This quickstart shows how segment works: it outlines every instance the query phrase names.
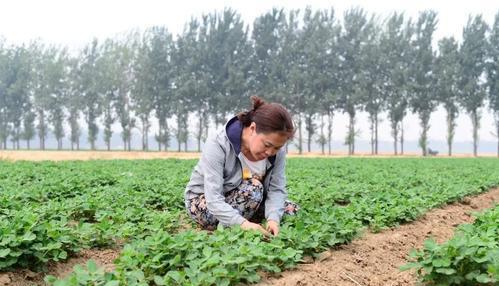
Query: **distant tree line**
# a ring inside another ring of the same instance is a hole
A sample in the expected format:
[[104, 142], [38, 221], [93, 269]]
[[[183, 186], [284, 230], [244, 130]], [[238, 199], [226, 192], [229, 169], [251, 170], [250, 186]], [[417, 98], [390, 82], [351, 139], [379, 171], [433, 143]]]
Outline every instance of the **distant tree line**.
[[[349, 125], [345, 140], [350, 155], [355, 153], [355, 142], [359, 132], [356, 128], [356, 116], [360, 110], [369, 113], [371, 153], [378, 154], [378, 127], [381, 113], [386, 112], [390, 123], [394, 154], [404, 154], [404, 118], [409, 111], [418, 115], [421, 127], [419, 143], [423, 155], [427, 155], [430, 114], [440, 105], [446, 109], [448, 154], [451, 155], [457, 115], [462, 111], [472, 119], [473, 154], [477, 155], [478, 133], [483, 108], [489, 108], [495, 118], [495, 136], [499, 136], [499, 12], [491, 27], [480, 16], [471, 16], [463, 30], [462, 43], [450, 36], [438, 40], [438, 49], [433, 48], [432, 43], [438, 20], [435, 11], [422, 11], [416, 19], [408, 19], [403, 14], [395, 13], [384, 19], [358, 8], [349, 9], [340, 17], [332, 10], [315, 10], [309, 9], [289, 11], [274, 9], [256, 18], [250, 30], [236, 11], [230, 9], [193, 18], [186, 24], [183, 32], [175, 37], [164, 27], [153, 27], [143, 31], [132, 31], [101, 42], [94, 40], [73, 56], [68, 50], [36, 41], [21, 45], [8, 45], [6, 40], [0, 40], [0, 149], [19, 149], [22, 141], [29, 150], [37, 138], [40, 149], [45, 149], [46, 134], [52, 132], [58, 143], [58, 149], [63, 149], [63, 138], [69, 138], [72, 150], [80, 148], [81, 122], [85, 122], [91, 149], [95, 149], [95, 141], [101, 135], [110, 151], [113, 123], [119, 123], [124, 149], [129, 151], [133, 128], [140, 130], [143, 150], [149, 150], [151, 144], [148, 140], [153, 122], [159, 126], [155, 138], [159, 150], [167, 150], [173, 137], [179, 142], [178, 151], [187, 149], [188, 138], [196, 138], [198, 151], [210, 125], [221, 126], [229, 115], [247, 108], [249, 95], [259, 95], [268, 100], [284, 103], [292, 113], [298, 128], [295, 143], [299, 152], [309, 151], [314, 140], [320, 145], [323, 153], [331, 152], [334, 114], [348, 113]], [[196, 130], [189, 130], [188, 115], [196, 115]]]

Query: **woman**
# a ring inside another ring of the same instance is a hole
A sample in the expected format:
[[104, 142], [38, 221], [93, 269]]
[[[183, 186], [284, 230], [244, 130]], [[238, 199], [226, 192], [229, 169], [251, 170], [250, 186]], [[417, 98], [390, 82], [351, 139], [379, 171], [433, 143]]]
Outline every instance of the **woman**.
[[[241, 229], [250, 229], [257, 230], [266, 235], [279, 233], [279, 224], [283, 214], [295, 214], [298, 209], [297, 205], [286, 200], [285, 157], [285, 144], [294, 135], [294, 128], [290, 114], [282, 105], [274, 103], [266, 103], [258, 97], [252, 96], [253, 107], [250, 111], [242, 112], [228, 121], [223, 129], [206, 141], [201, 158], [194, 170], [185, 191], [185, 202], [188, 213], [203, 229], [214, 230], [220, 222], [224, 226], [240, 225]], [[263, 228], [259, 223], [265, 217], [267, 221], [267, 227]]]

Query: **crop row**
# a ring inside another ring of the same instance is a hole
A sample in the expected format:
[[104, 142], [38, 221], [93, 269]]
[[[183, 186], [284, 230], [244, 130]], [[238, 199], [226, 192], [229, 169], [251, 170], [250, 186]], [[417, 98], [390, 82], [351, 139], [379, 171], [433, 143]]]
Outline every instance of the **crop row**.
[[192, 285], [218, 285], [258, 281], [258, 271], [279, 272], [300, 262], [304, 256], [315, 255], [333, 246], [349, 242], [364, 228], [368, 227], [375, 231], [413, 220], [429, 209], [484, 191], [499, 184], [499, 161], [494, 159], [346, 159], [289, 159], [287, 171], [289, 198], [302, 206], [299, 215], [285, 219], [278, 237], [267, 240], [254, 233], [244, 232], [237, 228], [226, 229], [220, 228], [212, 233], [193, 229], [183, 210], [183, 190], [196, 161], [163, 160], [141, 161], [104, 161], [44, 163], [0, 163], [0, 264], [0, 270], [15, 267], [43, 268], [48, 261], [59, 261], [86, 247], [104, 247], [116, 245], [124, 246], [113, 273], [105, 273], [90, 262], [86, 267], [80, 267], [67, 279], [58, 281], [53, 277], [46, 278], [50, 285], [91, 285], [90, 280], [125, 285], [175, 284]]
[[440, 245], [431, 239], [425, 241], [423, 250], [417, 251], [413, 251], [410, 256], [415, 261], [404, 266], [405, 269], [415, 268], [422, 281], [434, 285], [497, 285], [494, 283], [499, 283], [499, 204], [497, 206], [479, 215], [473, 224], [465, 224], [460, 226], [452, 239]]

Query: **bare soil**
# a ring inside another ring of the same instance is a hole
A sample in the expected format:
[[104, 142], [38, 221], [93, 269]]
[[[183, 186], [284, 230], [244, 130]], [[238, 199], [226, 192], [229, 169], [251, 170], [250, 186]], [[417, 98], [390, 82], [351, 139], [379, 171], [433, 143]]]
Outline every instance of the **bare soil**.
[[[38, 150], [0, 150], [0, 160], [17, 161], [21, 160], [34, 161], [42, 161], [81, 160], [94, 160], [133, 159], [165, 159], [169, 158], [186, 159], [197, 159], [201, 156], [199, 152], [164, 152], [152, 151], [148, 152], [140, 151], [66, 151], [48, 150], [44, 151]], [[324, 155], [319, 152], [311, 152], [300, 154], [293, 152], [289, 152], [288, 157], [316, 158], [355, 157], [364, 157], [387, 158], [391, 157], [404, 158], [421, 157], [420, 153], [407, 153], [395, 156], [391, 153], [381, 153], [378, 155], [372, 155], [369, 153], [358, 153], [354, 156], [350, 156], [344, 152], [336, 152], [332, 154], [326, 154]], [[473, 157], [471, 154], [454, 154], [451, 158], [458, 158]], [[495, 157], [495, 154], [480, 154], [480, 157]], [[445, 155], [439, 155], [435, 157], [449, 158]]]
[[43, 280], [46, 275], [52, 275], [58, 277], [65, 277], [73, 271], [73, 267], [78, 264], [85, 265], [89, 259], [93, 259], [99, 267], [101, 267], [108, 271], [114, 270], [114, 266], [113, 262], [119, 255], [121, 249], [90, 249], [82, 251], [74, 257], [63, 263], [51, 263], [48, 267], [48, 273], [35, 272], [24, 269], [11, 272], [0, 272], [0, 286], [6, 285], [11, 286], [45, 285]]
[[348, 244], [322, 254], [319, 259], [308, 264], [301, 264], [294, 270], [284, 272], [278, 277], [265, 277], [259, 285], [278, 285], [282, 286], [289, 285], [369, 285], [374, 286], [417, 285], [417, 280], [413, 271], [400, 272], [399, 267], [407, 263], [407, 257], [412, 248], [421, 248], [425, 239], [432, 237], [439, 243], [446, 241], [452, 237], [457, 226], [464, 223], [469, 223], [473, 221], [472, 213], [492, 207], [499, 202], [499, 189], [495, 189], [486, 193], [472, 197], [465, 198], [462, 203], [455, 203], [429, 212], [414, 222], [378, 233], [366, 233], [360, 238]]

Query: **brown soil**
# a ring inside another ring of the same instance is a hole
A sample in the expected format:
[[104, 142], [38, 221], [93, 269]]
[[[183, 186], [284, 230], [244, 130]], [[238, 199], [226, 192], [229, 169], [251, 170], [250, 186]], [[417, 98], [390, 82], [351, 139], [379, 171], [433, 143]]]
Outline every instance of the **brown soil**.
[[317, 261], [299, 265], [296, 269], [282, 273], [280, 277], [268, 277], [263, 279], [260, 285], [356, 285], [388, 286], [403, 285], [416, 285], [417, 281], [413, 272], [409, 271], [401, 272], [398, 268], [407, 262], [407, 256], [412, 248], [421, 248], [425, 239], [432, 237], [440, 243], [452, 238], [455, 228], [460, 224], [473, 222], [472, 212], [484, 210], [499, 202], [499, 189], [495, 189], [483, 194], [464, 199], [462, 203], [456, 203], [429, 212], [416, 221], [396, 228], [377, 233], [366, 233], [360, 238], [347, 245], [342, 246], [337, 249], [323, 253]]
[[75, 257], [71, 258], [65, 263], [56, 263], [50, 264], [48, 273], [39, 273], [24, 269], [11, 272], [0, 272], [0, 286], [6, 285], [11, 286], [45, 285], [43, 280], [46, 275], [52, 275], [58, 277], [64, 277], [70, 274], [73, 270], [73, 268], [76, 264], [85, 265], [89, 259], [93, 259], [99, 267], [101, 267], [108, 271], [114, 270], [114, 266], [113, 262], [119, 255], [121, 249], [107, 249], [103, 250], [93, 249], [88, 250], [84, 250]]
[[[168, 158], [189, 159], [198, 159], [201, 153], [195, 152], [163, 152], [153, 151], [149, 152], [139, 151], [61, 151], [50, 150], [48, 151], [32, 150], [0, 150], [0, 160], [16, 161], [20, 160], [37, 161], [41, 161], [48, 160], [52, 161], [69, 160], [97, 160], [102, 159], [106, 160], [119, 159], [164, 159]], [[323, 155], [319, 152], [312, 152], [300, 154], [291, 151], [287, 157], [317, 158], [358, 157], [367, 157], [386, 158], [390, 157], [405, 158], [420, 157], [420, 153], [408, 153], [396, 156], [390, 153], [381, 153], [378, 155], [372, 155], [369, 153], [358, 153], [353, 156], [349, 156], [344, 152], [337, 152], [330, 155]], [[455, 154], [451, 157], [456, 158], [473, 157], [470, 154]], [[480, 157], [495, 157], [495, 154], [480, 154]], [[437, 157], [447, 158], [449, 156], [443, 155], [438, 155]]]

